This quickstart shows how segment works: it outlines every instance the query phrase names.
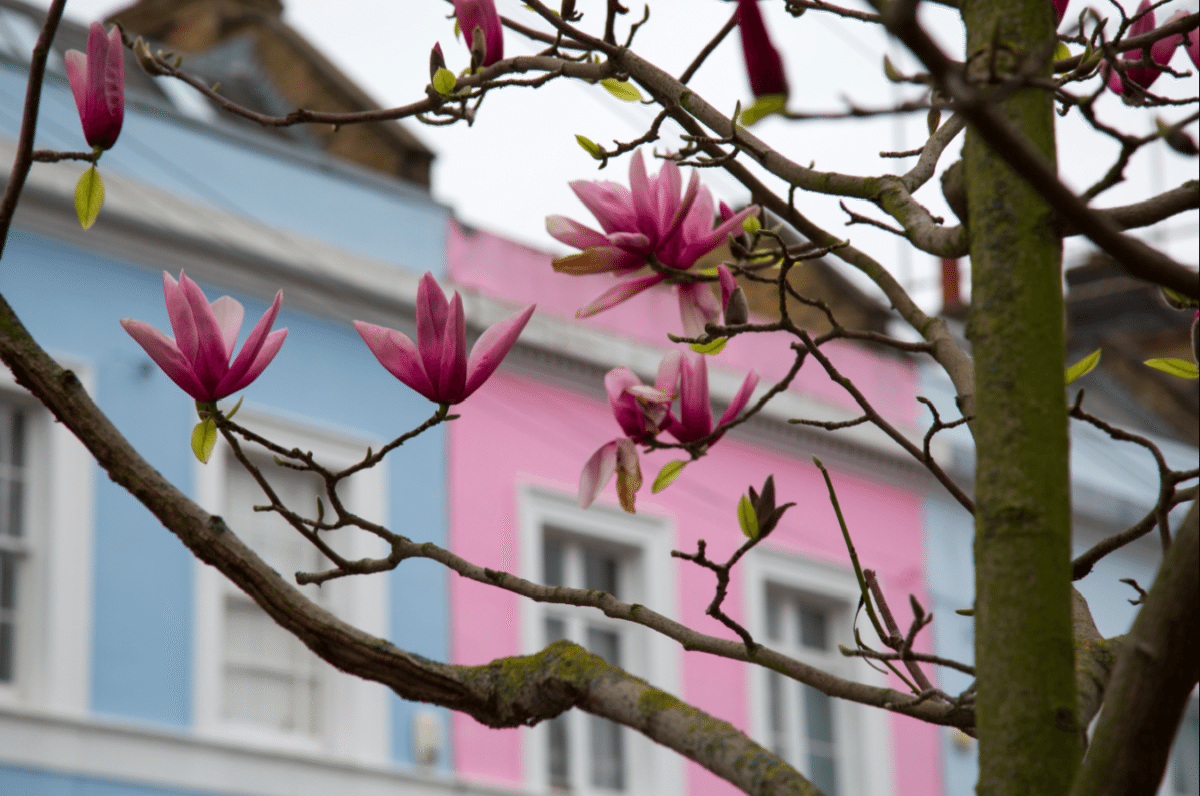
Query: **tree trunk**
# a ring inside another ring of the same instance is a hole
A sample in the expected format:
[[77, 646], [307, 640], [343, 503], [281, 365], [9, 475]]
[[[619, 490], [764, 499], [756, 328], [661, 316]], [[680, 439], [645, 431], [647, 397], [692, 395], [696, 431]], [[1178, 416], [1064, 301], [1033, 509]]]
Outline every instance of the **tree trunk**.
[[[1050, 208], [971, 128], [964, 147], [972, 271], [972, 312], [969, 331], [975, 355], [976, 418], [973, 424], [977, 447], [975, 560], [977, 597], [976, 617], [977, 725], [980, 741], [980, 777], [978, 792], [981, 796], [1063, 794], [1069, 789], [1079, 757], [1071, 626], [1070, 535], [1067, 417], [1065, 393], [1061, 243], [1052, 230]], [[1045, 0], [967, 0], [962, 7], [967, 29], [967, 73], [974, 86], [986, 92], [987, 83], [1026, 68], [1032, 57], [1043, 59], [1035, 75], [1049, 78], [1054, 8]], [[1047, 91], [1027, 89], [1014, 94], [995, 109], [1051, 163], [1055, 162], [1053, 99]]]

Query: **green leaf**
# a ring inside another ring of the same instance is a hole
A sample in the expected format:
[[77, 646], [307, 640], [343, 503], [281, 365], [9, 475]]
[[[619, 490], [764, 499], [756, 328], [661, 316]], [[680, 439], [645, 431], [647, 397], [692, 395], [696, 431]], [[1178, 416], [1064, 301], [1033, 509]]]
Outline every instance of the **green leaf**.
[[1098, 349], [1065, 370], [1065, 384], [1069, 385], [1079, 378], [1086, 374], [1096, 367], [1100, 360], [1102, 350]]
[[1180, 359], [1172, 358], [1157, 358], [1144, 361], [1144, 364], [1161, 371], [1181, 378], [1192, 379], [1200, 378], [1200, 367], [1195, 363]]
[[745, 232], [752, 235], [761, 230], [762, 226], [761, 222], [757, 216], [752, 215], [745, 218], [742, 225]]
[[200, 462], [205, 464], [209, 461], [217, 439], [217, 430], [214, 420], [206, 419], [197, 424], [192, 431], [191, 444], [193, 453]]
[[709, 355], [717, 355], [723, 350], [727, 342], [727, 338], [717, 338], [711, 342], [704, 344], [696, 343], [690, 344], [691, 349], [698, 353]]
[[226, 419], [232, 419], [240, 408], [244, 399], [244, 395], [240, 396], [237, 402], [233, 408], [225, 415]]
[[1200, 308], [1200, 302], [1176, 291], [1166, 287], [1159, 287], [1168, 302], [1174, 309], [1195, 309]]
[[782, 111], [786, 103], [786, 95], [780, 94], [772, 94], [758, 98], [754, 105], [742, 112], [738, 119], [739, 123], [748, 128], [767, 116]]
[[584, 136], [576, 134], [575, 137], [580, 146], [596, 160], [604, 160], [604, 155], [602, 149], [591, 140]]
[[643, 97], [637, 87], [627, 81], [621, 81], [614, 78], [607, 78], [600, 81], [602, 86], [611, 94], [615, 97], [623, 101], [629, 102], [642, 101]]
[[652, 488], [652, 493], [657, 493], [662, 491], [672, 484], [681, 474], [689, 462], [688, 460], [675, 460], [668, 463], [661, 469], [654, 482]]
[[96, 221], [103, 205], [105, 192], [103, 180], [94, 165], [82, 174], [75, 189], [75, 205], [81, 225], [85, 230], [90, 228]]
[[1054, 61], [1064, 60], [1073, 56], [1066, 44], [1060, 41], [1057, 44], [1054, 55]]
[[437, 69], [432, 80], [432, 85], [435, 91], [444, 96], [448, 96], [452, 94], [455, 88], [457, 81], [456, 77], [452, 71], [444, 67]]
[[462, 29], [459, 21], [455, 18], [454, 29], [454, 33], [456, 40], [460, 38], [462, 34]]
[[752, 539], [758, 538], [759, 528], [757, 514], [748, 496], [743, 494], [740, 498], [737, 509], [739, 525], [744, 535]]
[[883, 62], [884, 72], [886, 77], [890, 82], [897, 83], [901, 83], [905, 81], [904, 75], [894, 66], [889, 57], [885, 55]]

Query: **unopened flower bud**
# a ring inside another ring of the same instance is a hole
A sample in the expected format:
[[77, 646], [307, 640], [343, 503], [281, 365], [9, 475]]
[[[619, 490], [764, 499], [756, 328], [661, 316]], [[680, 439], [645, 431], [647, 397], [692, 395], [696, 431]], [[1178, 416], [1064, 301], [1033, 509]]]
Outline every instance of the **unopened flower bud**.
[[724, 323], [728, 326], [738, 325], [747, 323], [749, 316], [748, 302], [742, 287], [738, 286], [731, 293], [724, 310]]
[[446, 68], [446, 62], [439, 43], [436, 43], [430, 52], [429, 69], [430, 77], [432, 81], [439, 69]]

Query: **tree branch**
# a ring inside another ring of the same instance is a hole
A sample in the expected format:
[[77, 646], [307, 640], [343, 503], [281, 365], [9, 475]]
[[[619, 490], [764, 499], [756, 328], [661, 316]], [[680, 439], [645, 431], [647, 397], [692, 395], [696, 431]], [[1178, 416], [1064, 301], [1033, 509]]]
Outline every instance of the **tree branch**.
[[1196, 631], [1200, 616], [1200, 504], [1193, 504], [1120, 651], [1109, 685], [1105, 705], [1094, 730], [1092, 741], [1070, 792], [1071, 796], [1154, 796], [1165, 772], [1174, 736], [1192, 690], [1200, 676], [1200, 636]]

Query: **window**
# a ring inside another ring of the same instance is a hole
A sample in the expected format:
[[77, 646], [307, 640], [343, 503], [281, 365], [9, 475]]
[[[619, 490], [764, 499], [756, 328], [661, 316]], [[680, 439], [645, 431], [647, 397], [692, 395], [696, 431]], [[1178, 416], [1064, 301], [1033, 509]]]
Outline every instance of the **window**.
[[[767, 671], [767, 699], [769, 714], [769, 747], [807, 776], [828, 796], [837, 796], [845, 790], [840, 788], [835, 708], [833, 699], [822, 692], [772, 671]], [[782, 653], [827, 671], [837, 670], [841, 661], [832, 640], [832, 624], [840, 613], [806, 596], [769, 586], [766, 601], [766, 637], [770, 646]]]
[[[576, 782], [584, 777], [590, 787], [618, 792], [626, 790], [627, 772], [625, 730], [618, 725], [602, 718], [570, 712], [551, 721], [547, 735], [547, 775], [551, 788], [566, 791], [578, 789]], [[627, 591], [621, 582], [628, 579], [628, 562], [635, 554], [630, 550], [604, 546], [593, 540], [579, 540], [553, 527], [545, 527], [543, 542], [543, 582], [548, 585], [601, 590], [623, 600]], [[631, 625], [604, 616], [548, 607], [544, 621], [546, 644], [565, 638], [577, 643], [615, 666], [629, 666], [621, 657], [629, 658]], [[585, 762], [586, 771], [574, 771], [573, 760]]]
[[19, 594], [18, 586], [21, 564], [26, 555], [25, 513], [24, 508], [27, 476], [25, 450], [25, 413], [20, 407], [0, 402], [0, 684], [13, 684], [16, 672], [16, 647], [19, 630], [18, 608]]
[[[51, 709], [60, 713], [83, 715], [88, 711], [90, 678], [94, 464], [89, 453], [64, 424], [54, 422], [50, 414], [15, 383], [7, 369], [0, 369], [0, 704]], [[66, 362], [89, 390], [93, 382], [91, 369], [79, 362]]]
[[[194, 713], [199, 733], [269, 746], [302, 749], [376, 763], [388, 762], [391, 751], [390, 697], [386, 687], [337, 672], [271, 619], [256, 603], [214, 569], [197, 561]], [[268, 564], [293, 584], [296, 571], [317, 572], [329, 566], [316, 549], [274, 512], [254, 512], [253, 507], [267, 502], [262, 490], [221, 439], [207, 465], [196, 464], [197, 501], [208, 510], [223, 517], [232, 530]], [[310, 600], [364, 631], [380, 637], [388, 637], [387, 575], [344, 578], [318, 586], [298, 587]], [[379, 447], [379, 442], [281, 419], [246, 406], [239, 413], [239, 421], [267, 437], [309, 451], [327, 467], [344, 467], [360, 459], [368, 446]], [[316, 497], [324, 494], [323, 485], [315, 475], [278, 466], [253, 445], [243, 446], [286, 506], [304, 516], [316, 516]], [[386, 524], [386, 464], [359, 473], [339, 486], [339, 496], [347, 507], [370, 521]], [[342, 554], [354, 558], [386, 556], [385, 544], [357, 528], [329, 532], [325, 540]]]
[[[257, 604], [227, 580], [224, 587], [222, 719], [233, 723], [250, 725], [280, 732], [316, 736], [321, 732], [321, 681], [328, 678], [328, 667], [291, 634], [277, 625]], [[286, 577], [298, 571], [315, 572], [329, 566], [319, 552], [275, 512], [255, 512], [253, 506], [267, 502], [264, 493], [250, 474], [235, 459], [227, 469], [224, 516], [243, 541], [261, 556], [267, 564]], [[315, 497], [323, 492], [322, 484], [313, 474], [277, 467], [271, 462], [256, 461], [285, 506], [305, 516], [315, 516]], [[310, 585], [301, 588], [317, 605], [326, 602], [320, 588]]]
[[[644, 509], [634, 516], [600, 502], [585, 511], [579, 509], [574, 494], [526, 484], [518, 487], [521, 576], [547, 584], [603, 590], [626, 602], [642, 604], [668, 616], [675, 616], [675, 566], [670, 556], [673, 534], [667, 522]], [[539, 793], [569, 793], [587, 796], [654, 793], [658, 796], [680, 796], [685, 778], [682, 760], [639, 735], [600, 717], [574, 710], [537, 726], [525, 736], [525, 767], [532, 791]], [[523, 601], [521, 619], [522, 646], [528, 652], [536, 652], [558, 639], [568, 639], [670, 693], [679, 693], [680, 653], [677, 644], [639, 626], [609, 618], [595, 609]]]
[[[893, 789], [891, 766], [877, 762], [892, 760], [887, 713], [830, 697], [822, 692], [769, 669], [750, 666], [751, 735], [795, 767], [829, 796], [856, 794], [891, 796]], [[878, 686], [887, 686], [887, 679], [862, 660], [843, 657], [837, 646], [854, 646], [852, 624], [859, 593], [854, 571], [764, 544], [742, 559], [748, 628], [755, 638], [789, 657], [844, 678]]]

